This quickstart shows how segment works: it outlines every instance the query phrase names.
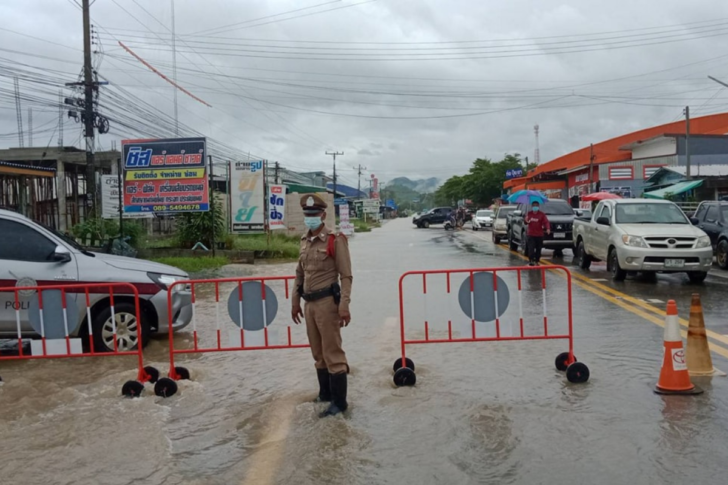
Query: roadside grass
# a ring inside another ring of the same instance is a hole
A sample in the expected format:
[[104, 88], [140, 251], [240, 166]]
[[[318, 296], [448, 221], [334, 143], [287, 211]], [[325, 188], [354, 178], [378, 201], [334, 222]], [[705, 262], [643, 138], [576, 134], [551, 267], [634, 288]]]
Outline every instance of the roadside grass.
[[198, 257], [168, 257], [151, 259], [152, 261], [172, 266], [189, 273], [197, 273], [205, 271], [220, 269], [219, 268], [230, 263], [228, 258], [220, 256], [215, 257], [203, 256]]
[[289, 236], [282, 234], [272, 233], [270, 239], [270, 245], [265, 234], [254, 235], [234, 236], [233, 249], [255, 251], [255, 258], [262, 258], [267, 259], [274, 258], [295, 259], [299, 257], [300, 251], [300, 238], [293, 236]]

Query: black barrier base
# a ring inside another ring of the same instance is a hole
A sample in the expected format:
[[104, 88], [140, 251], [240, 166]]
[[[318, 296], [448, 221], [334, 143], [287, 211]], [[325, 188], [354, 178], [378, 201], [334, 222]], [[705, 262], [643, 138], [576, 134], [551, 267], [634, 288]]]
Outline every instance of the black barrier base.
[[134, 380], [130, 380], [125, 383], [122, 387], [122, 396], [131, 398], [140, 397], [143, 392], [144, 388], [143, 384], [139, 382]]
[[393, 371], [395, 372], [402, 367], [408, 367], [414, 371], [415, 370], [415, 366], [413, 361], [409, 358], [405, 358], [405, 365], [403, 366], [402, 364], [402, 360], [403, 359], [399, 358], [394, 362], [393, 367]]
[[145, 373], [146, 372], [149, 377], [149, 382], [153, 384], [157, 382], [159, 378], [160, 374], [159, 370], [156, 368], [152, 366], [148, 366], [144, 367], [144, 369]]
[[177, 383], [172, 379], [164, 377], [159, 379], [156, 383], [154, 387], [154, 391], [155, 395], [166, 398], [174, 395], [177, 393], [178, 389]]
[[566, 376], [569, 382], [574, 383], [583, 383], [587, 382], [590, 376], [590, 372], [588, 368], [584, 363], [578, 362], [573, 362], [566, 370]]
[[416, 382], [416, 376], [415, 371], [407, 367], [403, 367], [398, 369], [395, 373], [393, 378], [395, 385], [399, 387], [406, 386], [414, 386]]
[[[569, 365], [569, 352], [562, 352], [556, 357], [555, 362], [555, 366], [557, 370], [562, 372], [566, 371]], [[574, 356], [574, 361], [577, 362], [576, 356]]]

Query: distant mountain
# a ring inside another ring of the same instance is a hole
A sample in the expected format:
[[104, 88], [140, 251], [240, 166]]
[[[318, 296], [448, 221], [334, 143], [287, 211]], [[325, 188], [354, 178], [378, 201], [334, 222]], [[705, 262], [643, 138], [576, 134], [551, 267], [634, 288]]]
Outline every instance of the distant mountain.
[[432, 178], [413, 180], [406, 177], [398, 177], [388, 182], [388, 186], [397, 185], [406, 187], [416, 192], [423, 193], [431, 193], [435, 191], [440, 184], [439, 179], [432, 177]]

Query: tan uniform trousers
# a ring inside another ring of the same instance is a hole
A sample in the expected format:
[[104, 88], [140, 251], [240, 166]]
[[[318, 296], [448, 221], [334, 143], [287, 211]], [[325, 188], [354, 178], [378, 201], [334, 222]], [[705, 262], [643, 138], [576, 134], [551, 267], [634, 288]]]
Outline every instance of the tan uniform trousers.
[[334, 301], [333, 297], [329, 296], [315, 301], [305, 303], [304, 312], [308, 337], [315, 363], [316, 369], [326, 369], [333, 374], [349, 371], [345, 352], [342, 347], [340, 320], [337, 306]]

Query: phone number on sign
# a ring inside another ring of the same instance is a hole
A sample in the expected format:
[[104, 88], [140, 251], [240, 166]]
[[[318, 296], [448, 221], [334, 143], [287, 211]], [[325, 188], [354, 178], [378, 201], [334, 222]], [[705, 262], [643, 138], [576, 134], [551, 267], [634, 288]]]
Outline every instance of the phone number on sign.
[[175, 211], [198, 211], [202, 209], [201, 204], [191, 204], [181, 205], [177, 204], [175, 205], [170, 205], [154, 206], [152, 210], [156, 212]]

